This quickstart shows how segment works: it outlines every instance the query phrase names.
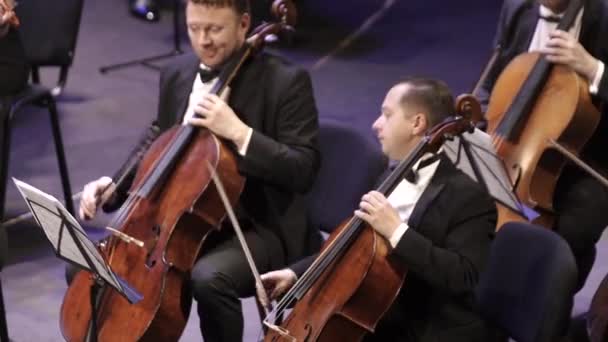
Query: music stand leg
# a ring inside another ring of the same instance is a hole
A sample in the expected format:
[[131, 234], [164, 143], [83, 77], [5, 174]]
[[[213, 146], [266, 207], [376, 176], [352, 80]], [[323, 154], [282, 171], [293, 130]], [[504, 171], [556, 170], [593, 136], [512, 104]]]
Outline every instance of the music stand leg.
[[173, 42], [174, 44], [173, 51], [164, 54], [136, 59], [134, 60], [116, 64], [104, 66], [99, 68], [100, 73], [105, 74], [112, 71], [136, 65], [141, 65], [151, 69], [159, 71], [161, 68], [149, 63], [176, 56], [183, 54], [183, 50], [181, 48], [181, 44], [179, 32], [179, 0], [174, 0], [173, 5]]
[[100, 291], [103, 287], [104, 282], [100, 278], [97, 274], [96, 276], [95, 274], [93, 284], [91, 285], [90, 294], [91, 318], [87, 335], [86, 342], [97, 342], [98, 334], [97, 316]]

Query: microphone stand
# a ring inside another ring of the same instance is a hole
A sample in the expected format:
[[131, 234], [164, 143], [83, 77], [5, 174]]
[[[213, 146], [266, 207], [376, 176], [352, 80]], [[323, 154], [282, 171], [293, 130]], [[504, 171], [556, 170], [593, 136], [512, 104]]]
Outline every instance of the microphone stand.
[[99, 68], [100, 73], [105, 74], [112, 71], [138, 65], [141, 65], [159, 72], [161, 68], [151, 63], [157, 61], [177, 56], [184, 53], [181, 47], [181, 43], [179, 31], [179, 0], [173, 0], [173, 49], [171, 52], [159, 55], [141, 58], [130, 61], [104, 66]]

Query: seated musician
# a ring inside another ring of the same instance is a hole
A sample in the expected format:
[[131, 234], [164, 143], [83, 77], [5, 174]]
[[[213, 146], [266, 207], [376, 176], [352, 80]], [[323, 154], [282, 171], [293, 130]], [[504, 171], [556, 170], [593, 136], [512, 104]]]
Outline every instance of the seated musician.
[[[491, 70], [484, 86], [484, 94], [480, 97], [482, 102], [487, 101], [497, 78], [511, 60], [521, 53], [538, 51], [552, 62], [570, 67], [589, 83], [589, 92], [598, 103], [608, 101], [608, 74], [605, 70], [605, 64], [608, 60], [608, 2], [601, 0], [582, 0], [583, 6], [569, 32], [555, 29], [571, 0], [505, 0], [501, 12], [495, 40], [495, 44], [501, 44], [501, 50], [496, 63]], [[575, 256], [579, 271], [579, 290], [583, 286], [595, 259], [595, 245], [608, 223], [608, 189], [575, 165], [571, 164], [566, 166], [556, 186], [553, 202], [556, 215], [553, 228], [568, 242]], [[583, 151], [581, 158], [601, 173], [608, 171], [608, 155], [605, 151], [608, 141], [608, 121], [603, 113], [599, 126]], [[549, 122], [553, 113], [546, 113]]]
[[[479, 185], [455, 167], [443, 153], [434, 154], [426, 153], [414, 167], [416, 174], [403, 180], [387, 198], [375, 190], [365, 194], [354, 214], [368, 223], [379, 234], [384, 237], [392, 250], [390, 256], [407, 267], [408, 271], [404, 286], [391, 308], [379, 323], [375, 332], [367, 338], [376, 341], [494, 341], [494, 333], [476, 312], [473, 292], [487, 259], [497, 217], [494, 202]], [[384, 152], [389, 158], [397, 161], [405, 159], [422, 138], [427, 130], [453, 113], [454, 101], [447, 86], [442, 82], [428, 79], [412, 78], [398, 83], [389, 90], [382, 105], [381, 114], [373, 125]], [[312, 263], [313, 257], [308, 257], [287, 268], [262, 275], [262, 280], [271, 297], [275, 298], [285, 293]]]
[[[250, 26], [250, 9], [248, 0], [188, 0], [186, 7], [186, 21], [191, 44], [196, 54], [179, 57], [161, 73], [159, 108], [157, 123], [163, 131], [176, 124], [188, 124], [207, 128], [227, 142], [237, 157], [239, 172], [246, 177], [245, 188], [240, 197], [236, 212], [257, 266], [263, 272], [278, 268], [293, 260], [310, 253], [307, 249], [309, 240], [319, 242], [318, 232], [311, 231], [306, 224], [301, 194], [311, 187], [319, 167], [319, 154], [317, 145], [318, 117], [310, 78], [307, 72], [291, 65], [278, 57], [263, 53], [250, 58], [240, 71], [232, 85], [228, 101], [208, 93], [218, 80], [217, 71], [243, 44]], [[193, 296], [197, 302], [202, 334], [205, 341], [242, 341], [244, 325], [240, 298], [255, 295], [254, 280], [238, 241], [231, 227], [224, 227], [221, 231], [213, 233], [203, 246], [202, 254], [191, 273]], [[91, 219], [101, 204], [101, 190], [113, 180], [108, 177], [103, 177], [85, 185], [80, 206], [80, 217]], [[130, 181], [119, 187], [104, 208], [115, 207], [125, 200]]]

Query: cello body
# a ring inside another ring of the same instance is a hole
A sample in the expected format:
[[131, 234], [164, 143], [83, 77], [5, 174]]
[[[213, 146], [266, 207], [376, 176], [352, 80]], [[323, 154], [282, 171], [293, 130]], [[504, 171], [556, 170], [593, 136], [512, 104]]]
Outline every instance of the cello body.
[[[224, 217], [225, 213], [206, 163], [210, 163], [225, 182], [225, 187], [232, 204], [236, 203], [244, 184], [243, 178], [238, 174], [235, 157], [209, 130], [198, 130], [178, 163], [166, 179], [163, 187], [156, 187], [151, 196], [143, 197], [132, 194], [140, 188], [166, 148], [184, 126], [176, 126], [160, 136], [150, 148], [143, 160], [134, 181], [130, 198], [135, 200], [120, 228], [123, 233], [145, 242], [144, 248], [112, 238], [101, 251], [112, 270], [144, 296], [137, 304], [132, 304], [107, 285], [98, 293], [96, 321], [98, 341], [176, 341], [182, 333], [187, 321], [192, 301], [188, 286], [189, 272], [197, 258], [207, 234], [218, 228]], [[91, 320], [91, 289], [94, 282], [89, 272], [80, 270], [67, 290], [61, 310], [61, 330], [66, 341], [85, 341]]]
[[[405, 280], [406, 268], [388, 257], [390, 250], [387, 241], [366, 225], [346, 253], [323, 272], [315, 284], [298, 303], [281, 326], [291, 333], [289, 338], [269, 329], [264, 342], [292, 341], [292, 336], [297, 341], [360, 341], [366, 334], [374, 331], [376, 325], [398, 295]], [[348, 221], [337, 228], [330, 236], [323, 246], [321, 253], [332, 246], [336, 238], [344, 233], [344, 229], [348, 226]]]
[[[549, 227], [552, 225], [553, 199], [554, 190], [560, 174], [567, 161], [566, 157], [553, 147], [551, 141], [555, 141], [577, 155], [592, 135], [599, 122], [600, 114], [592, 102], [588, 92], [588, 84], [572, 70], [563, 66], [553, 65], [538, 95], [534, 100], [529, 113], [524, 113], [525, 119], [508, 132], [503, 131], [501, 124], [507, 120], [506, 114], [518, 94], [515, 90], [521, 89], [541, 57], [538, 53], [526, 53], [515, 58], [500, 75], [493, 89], [486, 115], [488, 122], [488, 132], [494, 137], [497, 153], [503, 160], [519, 200], [542, 215], [533, 222]], [[508, 221], [524, 219], [502, 205], [498, 205], [499, 217], [497, 227]], [[519, 94], [526, 96], [530, 94]]]

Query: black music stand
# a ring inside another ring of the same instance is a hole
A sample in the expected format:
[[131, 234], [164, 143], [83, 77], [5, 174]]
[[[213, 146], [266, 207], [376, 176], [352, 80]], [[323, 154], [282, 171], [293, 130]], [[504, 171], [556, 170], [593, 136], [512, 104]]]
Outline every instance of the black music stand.
[[505, 169], [504, 163], [501, 158], [497, 155], [493, 146], [489, 135], [476, 127], [472, 133], [464, 133], [444, 142], [443, 147], [446, 154], [453, 162], [455, 166], [484, 187], [488, 194], [499, 202], [520, 215], [530, 221], [533, 220], [540, 215], [532, 209], [522, 204], [516, 195], [513, 191], [513, 187]]
[[86, 233], [76, 220], [58, 200], [51, 196], [28, 184], [13, 178], [14, 182], [27, 204], [38, 224], [43, 230], [47, 238], [53, 246], [55, 253], [58, 257], [92, 273], [94, 279], [91, 289], [91, 320], [87, 334], [86, 341], [91, 342], [97, 342], [97, 327], [96, 316], [99, 291], [108, 284], [132, 304], [142, 301], [143, 297], [126, 282], [114, 273], [98, 251], [93, 241], [89, 239]]
[[116, 64], [104, 66], [99, 68], [100, 73], [105, 74], [112, 71], [132, 66], [141, 65], [154, 70], [160, 71], [161, 68], [149, 63], [156, 61], [177, 56], [184, 53], [181, 47], [181, 42], [179, 30], [179, 0], [173, 0], [174, 5], [173, 8], [173, 51], [159, 55], [141, 58]]

